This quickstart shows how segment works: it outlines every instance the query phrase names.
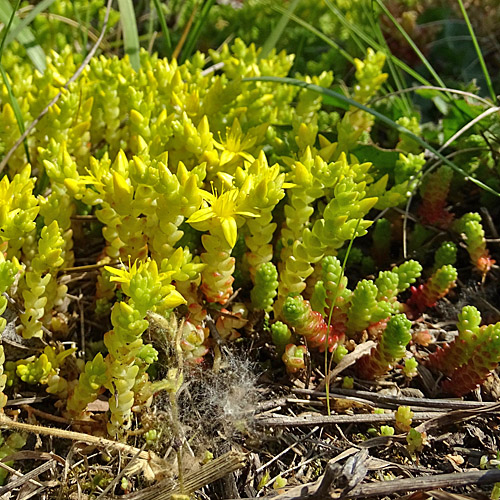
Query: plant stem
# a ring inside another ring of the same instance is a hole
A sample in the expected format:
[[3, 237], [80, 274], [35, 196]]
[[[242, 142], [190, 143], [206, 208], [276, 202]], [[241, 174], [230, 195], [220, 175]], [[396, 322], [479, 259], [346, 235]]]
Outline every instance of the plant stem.
[[492, 101], [496, 104], [497, 99], [488, 70], [486, 66], [485, 61], [480, 48], [473, 28], [471, 24], [462, 0], [458, 0], [459, 5], [463, 16], [471, 36], [473, 44], [485, 78]]

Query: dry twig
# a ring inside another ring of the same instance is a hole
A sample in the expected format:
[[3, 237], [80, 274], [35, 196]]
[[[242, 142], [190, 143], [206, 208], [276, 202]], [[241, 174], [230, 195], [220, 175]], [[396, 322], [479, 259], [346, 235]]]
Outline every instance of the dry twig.
[[[333, 415], [306, 415], [294, 417], [290, 417], [281, 415], [274, 415], [270, 417], [260, 417], [255, 419], [256, 425], [274, 427], [296, 427], [339, 424], [368, 423], [382, 423], [395, 421], [395, 411], [383, 414]], [[447, 415], [446, 413], [428, 412], [414, 413], [413, 421], [426, 421], [434, 417]]]
[[318, 500], [366, 498], [376, 496], [381, 497], [397, 493], [420, 491], [431, 491], [439, 488], [458, 487], [469, 485], [481, 485], [492, 484], [500, 481], [500, 470], [493, 469], [484, 471], [473, 471], [461, 473], [443, 474], [410, 478], [398, 479], [390, 481], [381, 481], [358, 485], [353, 488], [344, 496], [341, 491], [332, 492], [332, 487], [335, 487], [335, 479], [339, 476], [333, 472], [326, 472], [318, 481], [295, 487], [280, 495], [261, 497], [255, 497], [247, 500], [290, 500], [314, 499]]
[[36, 486], [45, 488], [46, 487], [34, 479], [44, 472], [50, 469], [55, 465], [56, 461], [52, 458], [33, 470], [11, 481], [7, 484], [0, 488], [0, 497], [5, 494], [12, 491], [12, 490], [29, 482]]
[[[192, 493], [207, 485], [212, 483], [241, 468], [245, 465], [246, 455], [242, 453], [231, 451], [209, 462], [196, 471], [188, 473], [184, 476], [183, 493], [188, 494]], [[138, 492], [119, 497], [124, 500], [169, 500], [173, 494], [180, 493], [178, 485], [172, 480], [166, 479], [151, 487], [142, 490]], [[106, 497], [106, 500], [111, 500], [112, 497]]]

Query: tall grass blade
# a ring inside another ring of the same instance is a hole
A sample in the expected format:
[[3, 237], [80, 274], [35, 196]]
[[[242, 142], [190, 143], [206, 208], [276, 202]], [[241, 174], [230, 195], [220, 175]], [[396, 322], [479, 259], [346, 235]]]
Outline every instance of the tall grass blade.
[[413, 92], [421, 90], [434, 90], [446, 92], [453, 94], [464, 96], [476, 101], [481, 102], [485, 106], [489, 108], [494, 107], [492, 103], [486, 99], [473, 93], [451, 88], [447, 87], [446, 88], [435, 86], [415, 86], [406, 88], [374, 98], [371, 102], [372, 104], [377, 101], [387, 99], [391, 97], [406, 93]]
[[[367, 16], [370, 21], [371, 28], [374, 35], [378, 40], [380, 44], [385, 47], [386, 54], [387, 53], [391, 52], [384, 37], [373, 8], [367, 15]], [[404, 79], [401, 73], [401, 69], [396, 66], [390, 57], [387, 60], [389, 70], [397, 90], [399, 91], [404, 88]], [[406, 116], [411, 116], [412, 112], [412, 108], [409, 97], [403, 93], [400, 100], [402, 107], [403, 114]]]
[[[13, 110], [14, 111], [18, 127], [22, 136], [25, 130], [23, 117], [18, 103], [14, 95], [7, 75], [1, 61], [4, 49], [6, 44], [6, 40], [13, 22], [15, 15], [20, 3], [20, 0], [18, 0], [16, 6], [12, 11], [4, 30], [4, 34], [0, 43], [0, 73], [6, 87]], [[28, 164], [30, 161], [29, 149], [26, 138], [23, 142]]]
[[88, 30], [83, 27], [89, 25], [89, 21], [90, 9], [86, 9], [86, 20], [85, 25], [82, 20], [79, 12], [74, 2], [72, 2], [74, 16], [78, 24], [78, 30], [80, 34], [82, 50], [82, 54], [86, 55], [86, 50], [88, 39]]
[[[36, 41], [35, 37], [32, 32], [28, 27], [24, 27], [17, 35], [17, 39], [25, 48], [28, 56], [37, 70], [43, 73], [46, 67], [46, 62], [45, 53]], [[15, 15], [16, 9], [13, 10], [8, 0], [0, 0], [0, 21], [6, 25], [10, 23], [10, 25], [16, 27], [19, 22], [16, 18], [10, 21], [12, 15]]]
[[325, 0], [326, 4], [330, 9], [349, 30], [362, 40], [369, 46], [377, 50], [384, 52], [388, 58], [390, 58], [394, 63], [396, 65], [413, 78], [420, 83], [424, 85], [433, 85], [426, 79], [394, 55], [383, 46], [381, 45], [374, 39], [368, 35], [356, 25], [347, 20], [338, 7], [332, 4], [331, 0]]
[[486, 66], [485, 61], [473, 28], [465, 8], [463, 4], [462, 0], [458, 0], [459, 5], [463, 16], [471, 36], [474, 47], [483, 72], [490, 95], [493, 102], [496, 103], [497, 99], [488, 70]]
[[251, 77], [243, 78], [242, 81], [262, 81], [273, 82], [292, 85], [310, 90], [326, 96], [331, 97], [349, 105], [356, 107], [370, 114], [380, 121], [402, 134], [410, 138], [442, 160], [446, 164], [465, 178], [493, 195], [500, 197], [500, 193], [481, 181], [472, 177], [461, 168], [424, 140], [406, 128], [398, 124], [386, 116], [335, 91], [316, 85], [292, 78], [286, 77], [280, 77], [265, 76], [261, 77]]
[[123, 30], [124, 44], [124, 48], [125, 52], [129, 57], [132, 68], [137, 72], [140, 68], [140, 50], [138, 32], [134, 8], [133, 1], [131, 0], [118, 0], [118, 6], [119, 6], [121, 22]]
[[172, 59], [179, 59], [179, 56], [189, 34], [197, 12], [197, 8], [194, 7], [185, 26], [184, 27], [180, 38], [172, 54]]
[[272, 31], [264, 43], [261, 51], [258, 58], [266, 58], [271, 51], [275, 47], [283, 32], [290, 19], [290, 14], [293, 14], [300, 0], [292, 0], [289, 5]]
[[[9, 97], [16, 119], [17, 125], [22, 136], [25, 130], [23, 117], [18, 103], [13, 93], [8, 77], [2, 64], [0, 62], [0, 73], [7, 90]], [[23, 144], [28, 164], [30, 162], [30, 157], [27, 139], [24, 139]]]
[[[341, 55], [350, 62], [354, 64], [354, 58], [338, 44], [327, 36], [322, 32], [316, 28], [306, 21], [300, 18], [294, 14], [289, 14], [289, 18], [296, 23], [302, 26], [315, 35], [323, 41], [328, 45], [337, 50], [338, 50]], [[286, 12], [286, 9], [277, 5], [272, 5], [272, 9], [279, 12], [284, 13]]]
[[43, 0], [38, 4], [19, 22], [17, 24], [8, 34], [5, 43], [7, 47], [17, 36], [18, 36], [20, 32], [30, 24], [35, 18], [38, 14], [48, 9], [55, 0]]
[[409, 36], [401, 25], [394, 17], [381, 0], [376, 0], [377, 3], [383, 11], [384, 13], [391, 21], [417, 55], [426, 68], [436, 81], [441, 87], [445, 87], [444, 83], [425, 56], [417, 46], [410, 36]]
[[166, 57], [170, 57], [172, 53], [172, 45], [169, 30], [167, 26], [166, 21], [161, 9], [161, 5], [159, 0], [153, 0], [157, 13], [164, 37], [164, 41], [166, 49]]
[[180, 58], [180, 63], [184, 62], [187, 58], [191, 56], [193, 52], [199, 37], [204, 24], [207, 21], [208, 15], [212, 7], [215, 3], [215, 0], [206, 0], [202, 8], [199, 16], [194, 26], [190, 31], [187, 38], [185, 45]]

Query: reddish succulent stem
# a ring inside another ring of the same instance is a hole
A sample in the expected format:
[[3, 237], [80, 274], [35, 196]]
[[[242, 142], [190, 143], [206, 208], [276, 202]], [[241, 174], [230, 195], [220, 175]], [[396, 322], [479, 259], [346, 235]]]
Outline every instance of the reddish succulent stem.
[[385, 374], [391, 366], [386, 361], [380, 349], [373, 347], [369, 354], [362, 357], [358, 362], [356, 366], [358, 374], [362, 379], [368, 380], [372, 380]]
[[[334, 331], [333, 326], [328, 326], [320, 312], [313, 311], [311, 308], [309, 315], [307, 329], [301, 331], [300, 333], [306, 337], [309, 347], [314, 348], [318, 348], [320, 352], [324, 351], [327, 344], [330, 352], [338, 346], [339, 342], [339, 335]], [[343, 337], [342, 333], [339, 334]]]
[[456, 269], [450, 265], [446, 265], [437, 270], [425, 283], [418, 286], [419, 287], [412, 286], [410, 290], [412, 294], [406, 304], [409, 309], [408, 311], [410, 315], [417, 316], [428, 308], [435, 306], [438, 300], [444, 297], [455, 284], [457, 276]]
[[423, 223], [436, 226], [445, 229], [449, 227], [453, 219], [453, 214], [448, 211], [446, 207], [448, 194], [452, 177], [452, 171], [448, 166], [443, 166], [436, 171], [430, 174], [428, 179], [421, 189], [422, 201], [419, 207], [418, 213]]
[[444, 344], [442, 347], [438, 347], [436, 351], [430, 355], [426, 365], [435, 372], [439, 371], [446, 375], [450, 375], [457, 369], [457, 360], [462, 359], [466, 359], [470, 356], [470, 352], [474, 349], [475, 344], [471, 341], [468, 341], [458, 338], [449, 344]]
[[468, 350], [472, 351], [470, 354], [466, 353], [468, 359], [466, 363], [462, 363], [454, 370], [449, 379], [442, 383], [442, 390], [447, 393], [451, 393], [460, 396], [466, 394], [482, 384], [492, 371], [497, 367], [500, 360], [500, 323], [482, 326], [474, 337], [474, 341], [471, 346], [467, 346]]
[[283, 315], [286, 322], [295, 329], [296, 333], [304, 336], [307, 340], [308, 346], [312, 348], [318, 348], [320, 352], [324, 351], [327, 346], [330, 353], [344, 340], [344, 333], [335, 331], [333, 327], [328, 325], [321, 313], [312, 310], [309, 301], [304, 300], [299, 296], [297, 297], [290, 297], [286, 299], [283, 308]]
[[457, 396], [463, 396], [481, 385], [496, 367], [499, 361], [489, 359], [489, 347], [486, 343], [476, 349], [468, 362], [454, 371], [450, 379], [443, 382], [441, 386], [444, 393], [453, 394]]

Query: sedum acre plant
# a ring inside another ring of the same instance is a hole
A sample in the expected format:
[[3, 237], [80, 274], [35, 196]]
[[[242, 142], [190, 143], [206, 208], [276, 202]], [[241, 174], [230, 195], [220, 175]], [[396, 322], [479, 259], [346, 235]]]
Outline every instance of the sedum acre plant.
[[435, 259], [434, 267], [434, 271], [435, 271], [445, 265], [455, 265], [456, 261], [457, 253], [457, 247], [453, 242], [449, 241], [444, 241], [441, 245], [437, 250], [435, 254], [434, 261]]
[[[110, 410], [109, 433], [120, 436], [130, 426], [132, 409], [139, 409], [150, 400], [153, 390], [146, 371], [156, 359], [156, 350], [141, 339], [152, 314], [169, 315], [172, 308], [186, 302], [189, 311], [180, 331], [180, 347], [187, 361], [202, 362], [210, 344], [205, 320], [209, 304], [225, 304], [232, 294], [236, 260], [231, 254], [239, 238], [244, 244], [241, 271], [254, 289], [252, 293], [253, 308], [272, 314], [278, 283], [274, 243], [281, 228], [274, 219], [276, 207], [294, 183], [288, 165], [308, 155], [308, 165], [323, 164], [324, 189], [333, 189], [340, 181], [339, 197], [348, 184], [326, 164], [336, 147], [333, 143], [315, 150], [318, 126], [314, 116], [322, 101], [312, 93], [289, 87], [271, 91], [271, 83], [242, 83], [241, 77], [268, 74], [286, 76], [294, 59], [282, 52], [260, 60], [258, 51], [239, 42], [212, 56], [224, 68], [221, 74], [201, 73], [205, 58], [199, 53], [183, 66], [142, 53], [140, 72], [133, 71], [126, 59], [96, 57], [42, 121], [27, 145], [39, 177], [32, 177], [20, 150], [12, 157], [0, 185], [1, 248], [6, 261], [2, 285], [7, 292], [17, 273], [19, 282], [13, 295], [22, 299], [18, 331], [26, 338], [46, 336], [46, 332], [68, 335], [70, 301], [64, 271], [74, 265], [74, 249], [83, 243], [81, 231], [75, 231], [72, 216], [91, 213], [101, 223], [104, 244], [96, 262], [102, 269], [97, 277], [96, 312], [102, 315], [111, 310], [111, 329], [104, 337], [105, 352], [88, 361], [77, 379], [61, 375], [61, 365], [74, 354], [72, 350], [60, 351], [51, 345], [43, 354], [15, 363], [10, 373], [21, 383], [46, 383], [48, 391], [67, 401], [67, 412], [77, 419], [102, 392], [108, 392]], [[77, 68], [72, 54], [67, 50], [61, 54], [52, 53], [45, 74], [32, 75], [28, 63], [17, 67], [12, 85], [26, 119], [32, 118]], [[0, 98], [4, 121], [2, 146], [6, 152], [17, 138], [15, 118], [4, 88]], [[230, 309], [226, 314], [236, 314], [237, 320], [216, 321], [221, 333], [233, 339], [246, 320]], [[327, 72], [313, 79], [315, 83], [329, 85], [334, 77]], [[8, 53], [4, 61], [8, 73], [14, 66]], [[200, 234], [203, 251], [199, 252], [196, 241]], [[368, 164], [357, 172], [362, 178]], [[356, 198], [355, 190], [356, 183], [348, 187]], [[349, 169], [345, 157], [343, 170]]]
[[459, 315], [457, 324], [458, 334], [452, 342], [438, 349], [429, 357], [428, 364], [433, 370], [443, 372], [448, 377], [442, 383], [442, 388], [444, 392], [460, 396], [468, 393], [480, 385], [500, 363], [500, 323], [480, 326], [482, 320], [480, 312], [473, 306], [465, 306]]
[[450, 167], [444, 165], [428, 175], [421, 186], [420, 191], [422, 197], [422, 201], [419, 207], [419, 214], [423, 223], [436, 226], [442, 228], [447, 228], [452, 223], [453, 215], [447, 208], [447, 198], [453, 176], [453, 172]]
[[[414, 319], [445, 295], [456, 277], [456, 270], [451, 266], [446, 266], [418, 287], [411, 286], [411, 297], [405, 302], [400, 302], [397, 296], [410, 287], [420, 275], [422, 268], [418, 262], [410, 260], [389, 271], [382, 271], [375, 280], [360, 280], [352, 292], [347, 286], [347, 278], [343, 275], [340, 261], [335, 257], [329, 256], [322, 259], [321, 264], [323, 280], [317, 282], [310, 303], [301, 296], [289, 297], [285, 300], [282, 311], [282, 315], [286, 323], [294, 329], [295, 333], [304, 337], [307, 346], [322, 352], [327, 349], [331, 352], [336, 349], [335, 356], [337, 363], [341, 358], [340, 352], [345, 349], [342, 343], [347, 339], [358, 340], [367, 335], [377, 340], [379, 345], [357, 363], [358, 372], [362, 378], [373, 379], [386, 373], [395, 363], [405, 356], [406, 346], [411, 338], [410, 328], [411, 324], [407, 317]], [[277, 322], [277, 326], [272, 328], [273, 340], [278, 347], [286, 341], [280, 341], [281, 323]], [[409, 376], [415, 376], [416, 365], [412, 367], [410, 362], [405, 373]], [[293, 362], [289, 369], [296, 371]], [[283, 358], [286, 364], [289, 358]]]
[[488, 249], [486, 248], [485, 233], [481, 223], [481, 216], [477, 213], [467, 213], [454, 223], [454, 229], [463, 235], [470, 260], [475, 269], [481, 273], [484, 278], [495, 263], [495, 260], [491, 258]]
[[[336, 363], [357, 344], [370, 336], [378, 346], [358, 363], [360, 377], [380, 377], [403, 356], [410, 337], [408, 316], [415, 318], [447, 293], [457, 278], [449, 255], [440, 255], [441, 265], [426, 283], [414, 289], [406, 304], [400, 296], [419, 278], [423, 267], [412, 259], [371, 279], [360, 279], [351, 290], [337, 255], [346, 255], [346, 243], [367, 233], [378, 212], [404, 203], [420, 177], [424, 159], [416, 143], [399, 138], [395, 172], [387, 173], [385, 167], [357, 157], [359, 142], [369, 143], [374, 117], [352, 106], [342, 114], [325, 107], [321, 96], [305, 88], [243, 79], [254, 76], [288, 76], [294, 62], [291, 54], [273, 52], [263, 58], [260, 50], [239, 40], [209, 54], [217, 70], [206, 70], [207, 57], [198, 53], [183, 64], [140, 52], [140, 69], [134, 72], [127, 58], [96, 56], [50, 110], [26, 142], [32, 164], [28, 166], [22, 149], [15, 150], [0, 182], [0, 314], [5, 312], [11, 298], [17, 332], [26, 339], [41, 338], [46, 344], [42, 353], [11, 362], [7, 371], [13, 384], [41, 384], [60, 400], [68, 418], [83, 419], [89, 405], [104, 393], [109, 402], [107, 433], [125, 440], [134, 419], [169, 382], [154, 380], [158, 351], [144, 333], [165, 321], [177, 325], [161, 338], [181, 356], [187, 370], [193, 364], [220, 366], [220, 343], [234, 341], [259, 313], [289, 373], [300, 374], [309, 356], [308, 349], [332, 352]], [[12, 47], [1, 57], [25, 120], [36, 118], [50, 96], [55, 95], [76, 70], [79, 59], [67, 49], [49, 54], [45, 73], [34, 72]], [[74, 348], [62, 349], [59, 341], [76, 341], [74, 275], [81, 270], [96, 288], [91, 311], [108, 330], [102, 338], [90, 327], [84, 333], [103, 344], [86, 362], [76, 359]], [[352, 98], [365, 105], [375, 98], [386, 79], [383, 54], [369, 49], [363, 59], [356, 59]], [[0, 85], [0, 153], [6, 154], [20, 136], [6, 86]], [[484, 236], [472, 215], [456, 230], [466, 235], [472, 261], [488, 267]], [[374, 228], [375, 260], [386, 265], [391, 222], [382, 218]], [[335, 80], [331, 71], [298, 79], [329, 88]], [[425, 186], [421, 197], [430, 199], [435, 211], [446, 209]], [[0, 392], [5, 385], [4, 354], [0, 349]], [[418, 133], [417, 119], [399, 121]]]
[[357, 366], [357, 370], [361, 378], [367, 379], [371, 379], [384, 374], [391, 368], [393, 364], [401, 359], [404, 355], [406, 351], [406, 347], [411, 338], [410, 327], [411, 329], [411, 323], [404, 315], [400, 314], [394, 316], [389, 320], [377, 346], [373, 349], [371, 353], [361, 358]]
[[[112, 393], [109, 401], [111, 415], [108, 430], [111, 435], [120, 435], [131, 426], [130, 415], [135, 400], [146, 401], [152, 395], [146, 370], [157, 358], [157, 353], [151, 344], [143, 344], [142, 335], [148, 326], [146, 316], [148, 311], [165, 313], [186, 301], [170, 282], [175, 271], [159, 272], [156, 261], [149, 260], [128, 266], [130, 270], [107, 268], [113, 274], [112, 280], [119, 283], [124, 294], [130, 299], [116, 303], [112, 310], [111, 319], [114, 328], [104, 335], [104, 342], [109, 354], [104, 361], [99, 353], [92, 363], [86, 366], [85, 372], [68, 401], [68, 410], [76, 413], [84, 410], [87, 404], [91, 402], [97, 391], [89, 383], [87, 372], [102, 372], [103, 362], [106, 366], [106, 379], [102, 378], [102, 384]], [[93, 377], [94, 386], [99, 381], [99, 377]]]
[[444, 297], [455, 284], [457, 277], [457, 270], [451, 265], [445, 265], [435, 271], [425, 283], [411, 289], [412, 294], [410, 298], [407, 302], [408, 312], [411, 314], [417, 314], [422, 312], [426, 309], [435, 306], [438, 300]]
[[282, 313], [285, 320], [290, 326], [294, 327], [295, 331], [306, 338], [308, 345], [317, 348], [323, 352], [327, 347], [330, 352], [336, 348], [339, 342], [342, 342], [344, 336], [334, 332], [332, 327], [327, 324], [321, 313], [312, 310], [310, 303], [299, 296], [297, 297], [288, 297], [284, 303]]

